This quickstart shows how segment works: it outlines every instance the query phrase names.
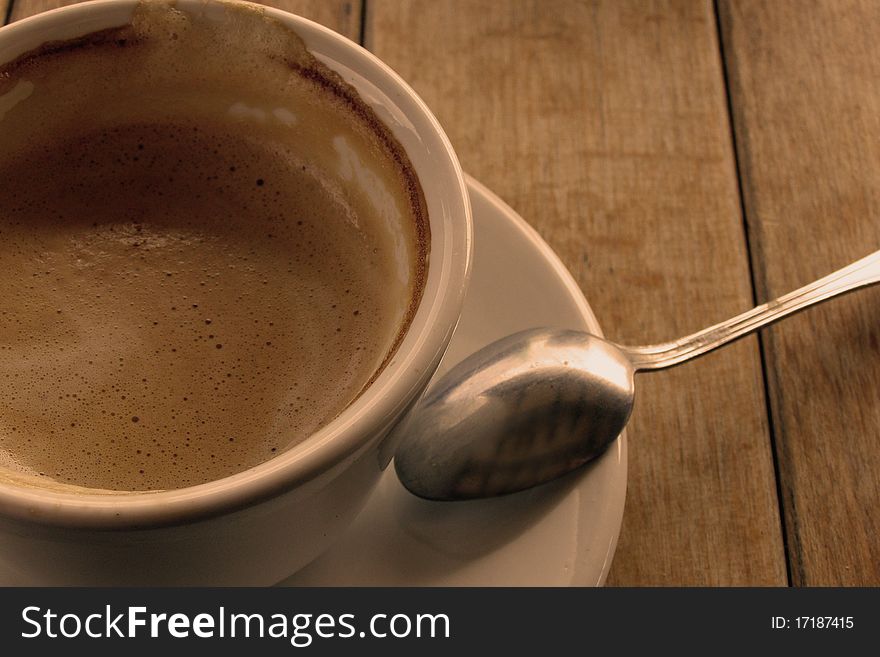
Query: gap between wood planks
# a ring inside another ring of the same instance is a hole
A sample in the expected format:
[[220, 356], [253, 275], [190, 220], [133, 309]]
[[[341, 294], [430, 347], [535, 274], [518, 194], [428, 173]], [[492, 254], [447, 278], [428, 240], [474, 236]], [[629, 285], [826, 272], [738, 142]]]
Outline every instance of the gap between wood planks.
[[[756, 259], [762, 257], [760, 250], [750, 239], [749, 220], [744, 200], [742, 173], [740, 163], [740, 155], [737, 149], [736, 130], [730, 86], [727, 56], [721, 22], [718, 0], [713, 0], [713, 7], [726, 102], [731, 143], [746, 252], [748, 261], [753, 307], [768, 300], [758, 299], [756, 275]], [[782, 487], [775, 421], [769, 394], [769, 387], [764, 339], [760, 331], [756, 335], [758, 342], [764, 399], [766, 411], [780, 521], [781, 536], [785, 560], [787, 586], [792, 586], [792, 562], [788, 540], [787, 524], [789, 520], [786, 516], [782, 494]], [[762, 289], [766, 289], [766, 285], [762, 285]]]

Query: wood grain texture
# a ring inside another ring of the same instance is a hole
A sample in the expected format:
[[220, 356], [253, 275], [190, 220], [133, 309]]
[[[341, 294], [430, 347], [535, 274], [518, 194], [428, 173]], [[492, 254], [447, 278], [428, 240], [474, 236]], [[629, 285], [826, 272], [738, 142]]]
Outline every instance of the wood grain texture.
[[[342, 34], [355, 41], [359, 40], [362, 2], [358, 0], [271, 0], [264, 2], [256, 1], [260, 4], [276, 7], [299, 15], [322, 24]], [[76, 4], [77, 0], [0, 0], [0, 8], [8, 1], [13, 2], [12, 20], [17, 20], [38, 13], [70, 4]], [[6, 14], [0, 12], [0, 17]]]
[[[880, 247], [880, 47], [880, 5], [871, 1], [783, 2], [766, 3], [748, 0], [721, 4], [721, 24], [729, 71], [746, 211], [750, 231], [759, 296], [766, 299], [800, 286]], [[869, 289], [808, 312], [769, 330], [766, 336], [767, 365], [793, 583], [797, 585], [880, 585], [880, 334], [880, 290]]]
[[[752, 298], [715, 20], [711, 4], [688, 2], [479, 2], [370, 0], [367, 5], [366, 45], [405, 77], [436, 112], [467, 170], [499, 194], [535, 226], [573, 272], [610, 338], [635, 344], [680, 336], [750, 307]], [[683, 585], [786, 584], [786, 575], [758, 349], [753, 338], [680, 369], [642, 377], [631, 427], [628, 501], [619, 546], [608, 582], [615, 585]]]
[[360, 41], [361, 18], [362, 4], [361, 0], [270, 0], [266, 1], [256, 0], [260, 4], [271, 6], [299, 15], [319, 23], [336, 31], [356, 42]]

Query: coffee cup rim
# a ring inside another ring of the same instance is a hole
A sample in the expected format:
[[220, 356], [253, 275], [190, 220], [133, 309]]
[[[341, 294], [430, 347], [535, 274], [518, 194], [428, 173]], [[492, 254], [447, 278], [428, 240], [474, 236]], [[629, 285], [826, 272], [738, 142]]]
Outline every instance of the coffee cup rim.
[[[237, 0], [178, 0], [171, 4], [192, 14], [216, 11], [226, 5], [246, 5], [285, 24], [304, 40], [309, 50], [348, 80], [352, 74], [372, 85], [372, 90], [395, 104], [435, 162], [432, 176], [442, 175], [443, 185], [450, 190], [446, 195], [432, 194], [425, 190], [431, 234], [428, 272], [424, 293], [401, 343], [388, 364], [362, 394], [330, 423], [295, 447], [241, 473], [186, 488], [158, 491], [72, 492], [0, 481], [0, 516], [45, 525], [97, 529], [152, 527], [185, 523], [242, 509], [288, 492], [323, 486], [340, 472], [388, 428], [390, 418], [396, 417], [420, 392], [442, 357], [459, 317], [471, 270], [473, 247], [472, 216], [465, 178], [449, 139], [423, 100], [396, 72], [366, 49], [318, 23], [282, 10]], [[0, 28], [0, 62], [6, 62], [48, 41], [69, 39], [103, 29], [126, 24], [139, 0], [95, 0], [44, 12]], [[405, 144], [419, 179], [424, 181], [427, 165], [418, 160]], [[392, 133], [404, 129], [391, 125]]]

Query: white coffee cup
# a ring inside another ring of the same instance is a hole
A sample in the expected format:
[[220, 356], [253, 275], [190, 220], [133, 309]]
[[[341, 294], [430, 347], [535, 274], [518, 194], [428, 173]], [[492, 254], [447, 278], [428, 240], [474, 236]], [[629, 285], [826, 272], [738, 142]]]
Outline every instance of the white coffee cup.
[[[14, 573], [17, 581], [45, 585], [263, 585], [278, 582], [308, 563], [329, 546], [355, 517], [390, 458], [392, 447], [382, 439], [423, 391], [436, 369], [458, 321], [469, 276], [472, 253], [472, 220], [465, 182], [454, 151], [435, 118], [411, 88], [389, 68], [360, 46], [317, 24], [277, 9], [261, 10], [297, 33], [312, 53], [350, 83], [390, 129], [406, 151], [420, 181], [428, 209], [431, 236], [428, 271], [424, 293], [411, 324], [391, 361], [362, 395], [329, 424], [291, 450], [239, 474], [189, 488], [154, 492], [91, 493], [22, 484], [0, 477], [0, 567]], [[0, 63], [6, 63], [46, 42], [65, 40], [128, 23], [138, 0], [99, 0], [47, 12], [0, 29]], [[177, 0], [176, 7], [200, 21], [230, 9], [218, 0]]]

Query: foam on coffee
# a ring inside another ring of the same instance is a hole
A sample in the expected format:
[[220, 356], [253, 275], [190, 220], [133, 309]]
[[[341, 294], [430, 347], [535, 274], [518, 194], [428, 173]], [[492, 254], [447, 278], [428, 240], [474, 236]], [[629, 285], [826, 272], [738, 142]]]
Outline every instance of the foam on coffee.
[[308, 54], [297, 37], [253, 11], [229, 10], [221, 23], [196, 22], [165, 5], [143, 5], [129, 26], [42, 48], [0, 68], [0, 305], [0, 467], [64, 484], [111, 490], [168, 489], [201, 483], [241, 471], [292, 447], [338, 415], [387, 364], [412, 315], [423, 285], [428, 238], [424, 202], [402, 149], [348, 86]]

